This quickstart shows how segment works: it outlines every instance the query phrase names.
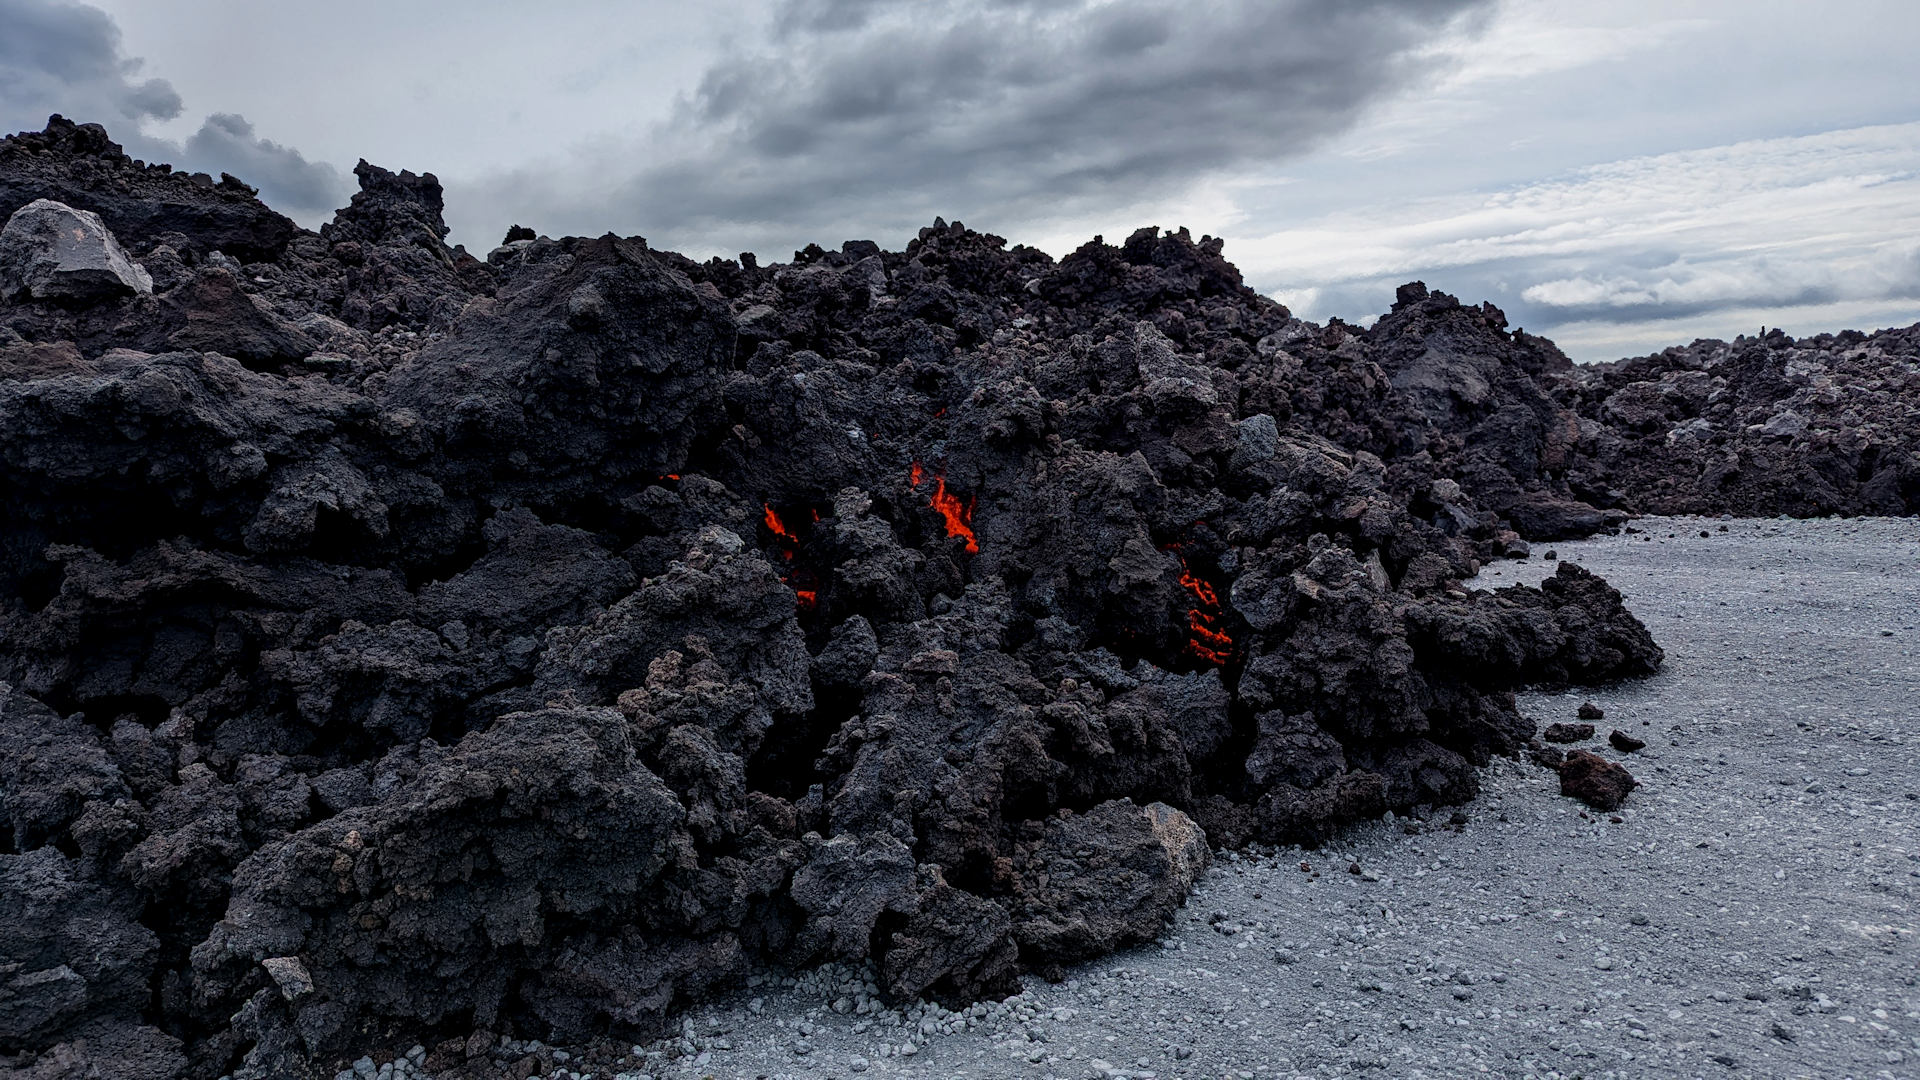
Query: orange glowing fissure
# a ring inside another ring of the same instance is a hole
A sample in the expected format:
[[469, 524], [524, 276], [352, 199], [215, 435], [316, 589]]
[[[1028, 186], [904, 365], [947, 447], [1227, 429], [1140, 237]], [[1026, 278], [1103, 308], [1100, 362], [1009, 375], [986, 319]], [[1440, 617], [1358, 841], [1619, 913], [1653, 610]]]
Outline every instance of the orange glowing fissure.
[[782, 551], [783, 558], [791, 560], [793, 556], [793, 546], [798, 544], [798, 538], [787, 529], [777, 512], [768, 504], [763, 504], [764, 512], [764, 522], [772, 533], [783, 542]]
[[[775, 536], [782, 559], [788, 562], [793, 562], [799, 543], [798, 537], [787, 528], [778, 513], [767, 503], [763, 503], [764, 523]], [[818, 592], [817, 588], [800, 588], [795, 585], [794, 590], [797, 606], [804, 611], [812, 611], [818, 604]], [[812, 576], [802, 569], [789, 572], [781, 577], [781, 582], [791, 584], [795, 576], [812, 585]], [[818, 522], [820, 513], [816, 510], [811, 512], [812, 520]]]
[[929, 505], [944, 518], [949, 537], [964, 537], [967, 553], [977, 553], [979, 549], [974, 532], [970, 524], [975, 502], [970, 498], [964, 502], [957, 496], [947, 491], [943, 477], [937, 479], [935, 492]]
[[1171, 545], [1180, 561], [1181, 571], [1179, 582], [1194, 598], [1196, 605], [1188, 610], [1189, 636], [1185, 651], [1199, 659], [1218, 666], [1226, 664], [1231, 658], [1234, 642], [1221, 627], [1220, 601], [1217, 592], [1210, 583], [1192, 573], [1183, 555], [1179, 555], [1176, 545]]
[[[964, 501], [947, 489], [943, 475], [936, 477], [936, 488], [929, 504], [943, 519], [948, 536], [964, 538], [966, 551], [970, 553], [978, 553], [977, 537], [970, 525], [977, 499], [970, 497]], [[926, 473], [922, 463], [915, 461], [910, 465], [909, 484], [916, 489], [922, 485]]]

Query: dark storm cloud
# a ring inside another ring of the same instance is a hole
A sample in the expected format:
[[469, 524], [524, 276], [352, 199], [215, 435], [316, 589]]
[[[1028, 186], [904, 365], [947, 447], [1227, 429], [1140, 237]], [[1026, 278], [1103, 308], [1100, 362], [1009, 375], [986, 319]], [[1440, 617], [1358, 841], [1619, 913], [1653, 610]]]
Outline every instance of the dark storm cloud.
[[1293, 156], [1354, 122], [1368, 105], [1428, 73], [1415, 52], [1453, 19], [1481, 5], [1480, 0], [995, 0], [946, 3], [801, 0], [784, 8], [778, 50], [725, 56], [709, 68], [669, 135], [679, 153], [638, 175], [628, 193], [638, 204], [694, 230], [736, 222], [834, 220], [870, 215], [877, 204], [889, 216], [985, 211], [1016, 214], [1085, 201], [1134, 200], [1221, 169]]
[[865, 26], [872, 15], [894, 4], [897, 0], [792, 0], [784, 5], [776, 21], [776, 30], [781, 37], [796, 33], [813, 33], [857, 30]]
[[139, 79], [140, 62], [120, 55], [120, 31], [107, 15], [95, 8], [50, 0], [0, 0], [0, 124], [8, 131], [40, 128], [50, 113], [58, 111], [78, 118], [111, 124], [173, 118], [181, 113], [182, 101], [171, 85], [161, 78]]
[[179, 163], [186, 167], [213, 173], [230, 172], [260, 189], [262, 199], [277, 209], [296, 216], [336, 209], [344, 204], [351, 190], [341, 172], [328, 163], [308, 161], [298, 150], [255, 136], [253, 125], [238, 114], [215, 113], [185, 142]]
[[[720, 55], [626, 173], [588, 198], [556, 191], [580, 180], [520, 174], [477, 187], [470, 196], [560, 229], [638, 228], [658, 241], [704, 246], [771, 238], [831, 236], [835, 229], [893, 235], [944, 214], [999, 228], [1161, 198], [1199, 179], [1295, 157], [1356, 122], [1368, 106], [1421, 81], [1435, 66], [1419, 50], [1456, 19], [1491, 6], [1488, 0], [792, 0], [774, 14], [770, 38]], [[622, 164], [603, 160], [575, 171], [600, 175]]]
[[251, 123], [238, 114], [213, 113], [184, 145], [147, 135], [140, 126], [149, 121], [173, 119], [181, 114], [184, 102], [168, 81], [158, 78], [138, 79], [142, 61], [122, 55], [120, 31], [111, 18], [96, 8], [53, 0], [0, 0], [0, 125], [6, 132], [41, 129], [50, 113], [60, 113], [80, 122], [101, 122], [131, 155], [209, 174], [231, 173], [259, 188], [264, 199], [282, 212], [309, 219], [344, 204], [350, 189], [340, 171], [325, 163], [308, 161], [299, 151], [257, 136]]

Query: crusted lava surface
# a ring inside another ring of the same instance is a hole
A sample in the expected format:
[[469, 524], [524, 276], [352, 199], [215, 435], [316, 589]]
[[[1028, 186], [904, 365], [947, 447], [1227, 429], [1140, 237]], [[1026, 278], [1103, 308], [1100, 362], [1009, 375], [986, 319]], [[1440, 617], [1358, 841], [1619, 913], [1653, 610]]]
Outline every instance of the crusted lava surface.
[[1243, 285], [1217, 240], [1143, 229], [1117, 248], [1096, 240], [1063, 259], [940, 222], [897, 253], [860, 241], [779, 264], [689, 260], [631, 237], [515, 238], [483, 260], [447, 245], [437, 181], [360, 164], [361, 193], [316, 235], [271, 212], [244, 186], [131, 162], [99, 127], [60, 120], [0, 142], [0, 220], [41, 198], [97, 215], [152, 288], [0, 296], [0, 1024], [0, 1061], [37, 1077], [285, 1076], [396, 1033], [427, 1043], [477, 1030], [551, 1039], [657, 1033], [680, 1005], [755, 964], [873, 960], [890, 995], [968, 998], [1157, 933], [1217, 846], [1315, 838], [1340, 821], [1472, 797], [1476, 765], [1528, 744], [1511, 689], [1646, 675], [1662, 653], [1605, 581], [1567, 564], [1541, 588], [1462, 589], [1481, 561], [1618, 525], [1630, 510], [1912, 511], [1919, 332], [1706, 344], [1586, 373], [1500, 315], [1412, 285], [1373, 329], [1305, 323]]

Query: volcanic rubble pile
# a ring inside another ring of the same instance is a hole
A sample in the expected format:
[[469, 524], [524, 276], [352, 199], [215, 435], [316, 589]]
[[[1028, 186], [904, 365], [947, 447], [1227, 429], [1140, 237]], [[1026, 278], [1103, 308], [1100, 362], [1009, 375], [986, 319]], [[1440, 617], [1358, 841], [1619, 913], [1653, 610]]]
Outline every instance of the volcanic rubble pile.
[[1583, 460], [1568, 471], [1568, 483], [1585, 498], [1656, 514], [1734, 514], [1742, 516], [1908, 515], [1920, 506], [1920, 325], [1868, 334], [1852, 331], [1797, 340], [1778, 330], [1733, 342], [1701, 341], [1655, 355], [1582, 369], [1553, 389], [1555, 398], [1580, 415]]
[[[1662, 654], [1605, 582], [1567, 564], [1541, 589], [1463, 590], [1480, 561], [1613, 525], [1641, 508], [1912, 508], [1913, 420], [1915, 334], [1711, 344], [1585, 374], [1493, 310], [1410, 287], [1372, 330], [1308, 324], [1244, 287], [1216, 241], [1144, 229], [1116, 248], [1096, 240], [1063, 260], [943, 223], [896, 253], [859, 241], [774, 266], [654, 252], [639, 238], [547, 239], [519, 230], [484, 262], [446, 243], [437, 181], [360, 165], [361, 192], [318, 235], [292, 226], [240, 184], [129, 161], [99, 127], [56, 120], [0, 146], [0, 646], [0, 1060], [36, 1077], [280, 1076], [367, 1046], [483, 1031], [546, 1039], [657, 1032], [674, 1007], [755, 964], [872, 960], [891, 996], [968, 998], [1156, 934], [1216, 846], [1314, 838], [1339, 821], [1470, 798], [1477, 764], [1529, 741], [1509, 689], [1524, 683], [1588, 683], [1652, 672]], [[1669, 485], [1658, 469], [1692, 464], [1701, 479]]]

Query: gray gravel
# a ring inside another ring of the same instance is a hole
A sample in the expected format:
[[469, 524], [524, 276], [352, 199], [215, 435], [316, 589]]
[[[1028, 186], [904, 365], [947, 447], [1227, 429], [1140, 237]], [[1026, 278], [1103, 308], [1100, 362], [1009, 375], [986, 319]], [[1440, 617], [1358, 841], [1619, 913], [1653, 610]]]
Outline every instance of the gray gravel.
[[[1606, 711], [1588, 748], [1626, 762], [1643, 784], [1616, 816], [1594, 813], [1558, 794], [1557, 777], [1534, 765], [1502, 760], [1486, 773], [1484, 795], [1463, 811], [1357, 825], [1324, 850], [1222, 855], [1162, 944], [1077, 969], [1060, 985], [1031, 980], [1021, 996], [954, 1015], [934, 1007], [887, 1011], [860, 971], [828, 969], [793, 978], [760, 977], [736, 997], [692, 1013], [683, 1039], [646, 1048], [620, 1066], [630, 1077], [1090, 1077], [1920, 1077], [1920, 950], [1914, 906], [1920, 883], [1920, 769], [1912, 717], [1920, 685], [1920, 520], [1742, 521], [1647, 519], [1632, 534], [1556, 547], [1617, 585], [1668, 652], [1667, 668], [1651, 681], [1565, 695], [1523, 694], [1521, 708], [1542, 723], [1569, 719], [1589, 699]], [[1476, 586], [1536, 580], [1554, 565], [1541, 558], [1489, 568]], [[1628, 756], [1604, 743], [1616, 727], [1649, 743]]]

